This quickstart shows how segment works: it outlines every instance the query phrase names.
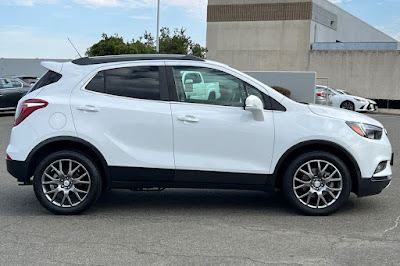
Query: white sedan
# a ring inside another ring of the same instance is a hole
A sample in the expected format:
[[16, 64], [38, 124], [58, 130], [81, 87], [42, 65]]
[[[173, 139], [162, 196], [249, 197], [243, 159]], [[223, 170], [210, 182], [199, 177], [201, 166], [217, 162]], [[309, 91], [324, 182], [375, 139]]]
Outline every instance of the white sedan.
[[377, 104], [375, 101], [358, 96], [354, 96], [343, 90], [336, 90], [332, 88], [325, 86], [321, 86], [317, 85], [317, 90], [322, 90], [322, 89], [326, 90], [326, 94], [327, 94], [332, 103], [332, 106], [349, 110], [362, 112], [369, 111], [377, 111]]

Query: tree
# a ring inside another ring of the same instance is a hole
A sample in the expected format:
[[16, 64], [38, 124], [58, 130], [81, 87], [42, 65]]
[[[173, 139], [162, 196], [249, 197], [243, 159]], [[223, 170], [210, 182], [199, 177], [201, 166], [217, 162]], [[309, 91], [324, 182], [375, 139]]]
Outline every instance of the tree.
[[[156, 54], [156, 42], [154, 37], [146, 31], [138, 40], [131, 39], [132, 41], [124, 42], [123, 38], [115, 34], [109, 37], [108, 35], [103, 33], [101, 40], [87, 49], [86, 55], [93, 56], [127, 54]], [[192, 41], [190, 37], [185, 34], [186, 29], [180, 29], [182, 30], [175, 29], [172, 35], [168, 27], [163, 27], [160, 32], [160, 53], [165, 54], [185, 54], [194, 55], [203, 58], [205, 58], [207, 50], [199, 44]]]
[[[101, 40], [87, 49], [86, 55], [91, 56], [113, 55], [126, 54], [146, 54], [155, 53], [155, 49], [148, 44], [144, 43], [140, 40], [135, 41], [134, 39], [130, 42], [124, 42], [123, 38], [118, 36], [117, 34], [109, 37], [108, 35], [103, 33]], [[152, 36], [148, 35], [148, 37], [150, 41]]]

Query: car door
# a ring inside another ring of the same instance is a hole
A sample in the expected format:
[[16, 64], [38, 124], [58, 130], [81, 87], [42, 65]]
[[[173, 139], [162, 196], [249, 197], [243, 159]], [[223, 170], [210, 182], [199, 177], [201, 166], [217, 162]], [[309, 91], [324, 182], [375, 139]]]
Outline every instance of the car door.
[[[273, 150], [274, 136], [273, 112], [269, 110], [264, 110], [264, 121], [255, 121], [252, 113], [244, 110], [244, 104], [250, 89], [261, 98], [263, 93], [247, 82], [237, 77], [227, 69], [219, 69], [206, 66], [197, 66], [179, 65], [167, 62], [170, 85], [176, 93], [176, 101], [171, 102], [171, 107], [174, 129], [174, 155], [176, 168], [175, 181], [186, 182], [228, 183], [245, 184], [262, 184], [266, 182], [267, 174], [269, 174]], [[205, 82], [218, 86], [219, 96], [215, 99], [195, 97], [189, 97], [182, 83], [182, 74], [188, 71], [195, 71], [201, 74]]]
[[13, 79], [4, 78], [0, 79], [0, 108], [12, 108], [16, 107], [19, 100], [20, 99], [21, 99], [23, 95], [22, 90], [22, 83]]
[[71, 98], [71, 106], [78, 137], [92, 143], [104, 156], [110, 168], [113, 181], [172, 181], [174, 170], [172, 124], [170, 105], [168, 101], [168, 91], [165, 79], [165, 68], [162, 63], [138, 64], [131, 66], [104, 68], [91, 74], [95, 76], [82, 88], [76, 88], [73, 92]]

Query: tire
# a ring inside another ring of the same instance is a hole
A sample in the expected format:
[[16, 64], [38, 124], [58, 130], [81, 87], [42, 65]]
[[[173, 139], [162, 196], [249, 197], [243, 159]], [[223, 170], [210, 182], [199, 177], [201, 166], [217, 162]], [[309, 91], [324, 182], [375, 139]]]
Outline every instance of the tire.
[[353, 103], [350, 101], [346, 101], [342, 103], [340, 107], [340, 108], [352, 111], [355, 111], [355, 107], [354, 103]]
[[215, 92], [210, 92], [208, 99], [210, 101], [215, 101], [216, 100], [216, 96]]
[[[35, 195], [44, 208], [55, 214], [69, 215], [78, 214], [90, 208], [97, 200], [101, 193], [102, 187], [102, 180], [100, 172], [94, 163], [85, 155], [75, 151], [63, 150], [51, 154], [46, 157], [40, 162], [35, 171], [33, 184]], [[62, 174], [60, 171], [62, 168]]]
[[304, 214], [311, 215], [328, 215], [335, 212], [347, 202], [351, 191], [351, 179], [350, 174], [345, 164], [337, 157], [331, 153], [320, 151], [304, 153], [293, 160], [287, 169], [283, 177], [282, 187], [283, 193], [287, 201], [296, 209]]

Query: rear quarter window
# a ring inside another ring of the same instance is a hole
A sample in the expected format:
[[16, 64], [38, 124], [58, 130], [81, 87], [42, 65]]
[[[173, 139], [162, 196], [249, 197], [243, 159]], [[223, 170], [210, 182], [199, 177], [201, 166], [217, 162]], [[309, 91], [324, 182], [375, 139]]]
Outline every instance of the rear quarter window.
[[39, 81], [35, 83], [33, 87], [30, 89], [28, 93], [29, 93], [36, 90], [48, 85], [58, 82], [61, 79], [62, 75], [53, 71], [49, 70], [49, 71], [45, 73]]

